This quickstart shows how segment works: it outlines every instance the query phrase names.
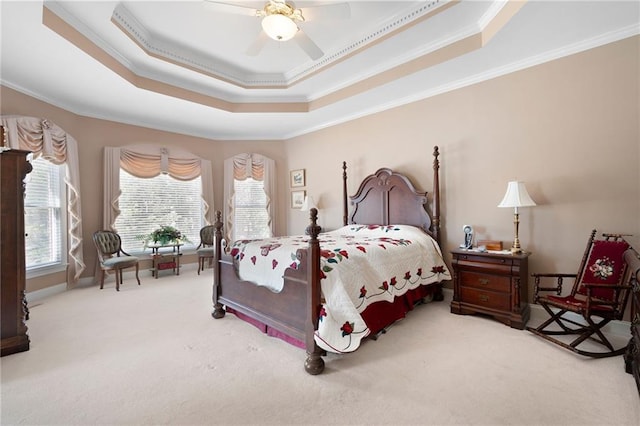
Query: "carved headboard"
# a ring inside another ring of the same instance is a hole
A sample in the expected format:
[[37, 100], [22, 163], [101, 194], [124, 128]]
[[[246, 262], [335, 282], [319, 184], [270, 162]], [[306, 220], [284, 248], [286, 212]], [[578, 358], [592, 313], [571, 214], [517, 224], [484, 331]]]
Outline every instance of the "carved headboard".
[[438, 147], [434, 148], [434, 182], [433, 219], [429, 215], [425, 207], [427, 203], [427, 192], [418, 192], [408, 178], [404, 175], [387, 168], [382, 168], [363, 180], [355, 195], [349, 197], [353, 206], [351, 214], [346, 221], [346, 195], [345, 199], [345, 224], [376, 224], [380, 225], [397, 224], [405, 224], [420, 227], [430, 234], [439, 242], [439, 183], [438, 174], [439, 168], [438, 153]]

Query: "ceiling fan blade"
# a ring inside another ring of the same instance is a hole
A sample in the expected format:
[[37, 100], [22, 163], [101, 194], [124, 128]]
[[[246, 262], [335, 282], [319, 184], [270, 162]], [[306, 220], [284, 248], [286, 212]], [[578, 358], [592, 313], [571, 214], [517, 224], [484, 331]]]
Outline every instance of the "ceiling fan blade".
[[249, 56], [257, 56], [262, 50], [266, 44], [270, 39], [264, 31], [261, 31], [256, 39], [248, 48], [245, 53]]
[[301, 28], [294, 37], [293, 40], [297, 42], [300, 47], [304, 50], [311, 59], [316, 60], [321, 58], [325, 54], [308, 36]]
[[212, 0], [204, 0], [203, 5], [208, 9], [218, 13], [224, 13], [256, 17], [258, 10], [252, 7], [245, 6], [238, 4], [223, 2], [216, 1]]
[[306, 21], [312, 21], [324, 19], [326, 20], [331, 19], [349, 19], [351, 16], [350, 4], [345, 2], [343, 3], [334, 3], [311, 6], [302, 8], [302, 13]]

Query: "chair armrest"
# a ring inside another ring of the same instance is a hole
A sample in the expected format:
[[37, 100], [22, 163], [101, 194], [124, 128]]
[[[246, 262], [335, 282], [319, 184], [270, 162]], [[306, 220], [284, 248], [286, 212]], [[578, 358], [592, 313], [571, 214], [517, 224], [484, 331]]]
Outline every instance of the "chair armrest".
[[630, 290], [634, 287], [630, 285], [605, 284], [589, 283], [582, 283], [582, 287], [583, 286], [587, 288], [600, 288], [617, 289], [624, 290], [628, 289]]
[[576, 278], [577, 274], [556, 273], [532, 273], [531, 276], [534, 277], [547, 277], [558, 278], [556, 277], [565, 278]]
[[[558, 296], [562, 293], [563, 278], [577, 278], [577, 274], [555, 273], [534, 273], [530, 275], [534, 278], [534, 303], [537, 303], [539, 298], [539, 292], [544, 291], [554, 291]], [[544, 287], [540, 285], [542, 278], [556, 278], [556, 286], [552, 287]]]
[[120, 254], [121, 253], [127, 256], [131, 256], [130, 254], [121, 249], [120, 250], [118, 254], [119, 257]]

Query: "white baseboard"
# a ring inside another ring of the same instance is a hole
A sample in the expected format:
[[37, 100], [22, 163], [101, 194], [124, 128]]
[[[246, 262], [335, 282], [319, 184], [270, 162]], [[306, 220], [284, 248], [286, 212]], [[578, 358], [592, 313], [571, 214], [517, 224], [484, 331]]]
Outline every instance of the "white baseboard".
[[25, 297], [29, 305], [33, 304], [43, 299], [63, 292], [67, 290], [67, 283], [62, 283], [53, 286], [47, 287], [43, 289], [25, 293]]
[[[630, 336], [630, 322], [626, 321], [612, 321], [603, 328], [603, 331], [618, 336], [626, 337]], [[528, 325], [530, 326], [539, 324], [547, 320], [549, 316], [542, 306], [535, 304], [529, 304], [531, 313]], [[443, 288], [444, 302], [449, 303], [453, 297], [453, 289], [447, 288]], [[566, 316], [572, 320], [578, 322], [583, 322], [581, 316], [573, 313], [567, 313]]]
[[[33, 304], [43, 299], [69, 290], [67, 287], [67, 283], [65, 282], [30, 292], [24, 293], [28, 304]], [[82, 277], [78, 282], [75, 288], [95, 286], [99, 284], [99, 278], [89, 277]], [[198, 264], [196, 263], [188, 263], [180, 266], [181, 271], [197, 270]], [[123, 279], [135, 279], [135, 270], [125, 271], [123, 275]], [[115, 276], [109, 273], [105, 278], [105, 283], [115, 282]], [[143, 277], [147, 272], [150, 278], [151, 276], [150, 270], [144, 269], [139, 271], [139, 276]]]
[[[66, 291], [67, 287], [66, 283], [63, 283], [25, 294], [27, 302], [31, 304], [47, 297]], [[620, 336], [629, 336], [630, 332], [630, 323], [627, 321], [613, 321], [603, 328], [603, 331]], [[531, 315], [529, 320], [529, 324], [540, 324], [549, 317], [545, 310], [539, 305], [535, 304], [530, 304], [530, 309]], [[453, 297], [453, 289], [447, 288], [443, 288], [443, 292], [444, 298], [443, 303], [450, 303]], [[81, 287], [94, 285], [94, 277], [86, 277], [79, 280], [78, 287]], [[191, 263], [180, 266], [184, 270], [197, 269], [197, 263]], [[577, 322], [581, 322], [581, 316], [569, 312], [566, 316]], [[135, 271], [123, 273], [127, 278], [132, 279], [135, 277]], [[116, 279], [112, 276], [105, 278], [105, 282], [109, 279]]]
[[[625, 337], [630, 337], [630, 322], [626, 321], [612, 321], [601, 329], [606, 333], [609, 333], [613, 335]], [[542, 306], [535, 304], [530, 304], [531, 311], [530, 324], [539, 324], [547, 320], [549, 316]], [[579, 315], [572, 312], [569, 312], [564, 315], [570, 319], [579, 323], [584, 323], [583, 318]]]

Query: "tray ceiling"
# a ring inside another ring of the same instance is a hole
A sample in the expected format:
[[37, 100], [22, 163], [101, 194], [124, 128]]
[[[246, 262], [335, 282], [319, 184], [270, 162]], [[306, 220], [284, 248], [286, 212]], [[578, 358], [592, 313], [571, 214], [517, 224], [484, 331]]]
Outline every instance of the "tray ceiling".
[[246, 51], [262, 33], [259, 17], [228, 12], [236, 6], [261, 9], [266, 2], [227, 1], [227, 6], [207, 1], [94, 1], [0, 2], [2, 60], [0, 77], [2, 84], [78, 114], [214, 139], [285, 139], [438, 94], [639, 33], [639, 4], [631, 1], [434, 1], [347, 1], [348, 16], [320, 13], [325, 5], [339, 2], [298, 1], [293, 4], [306, 15], [299, 27], [324, 53], [314, 60], [293, 39], [285, 42], [268, 39], [257, 55], [248, 55]]

